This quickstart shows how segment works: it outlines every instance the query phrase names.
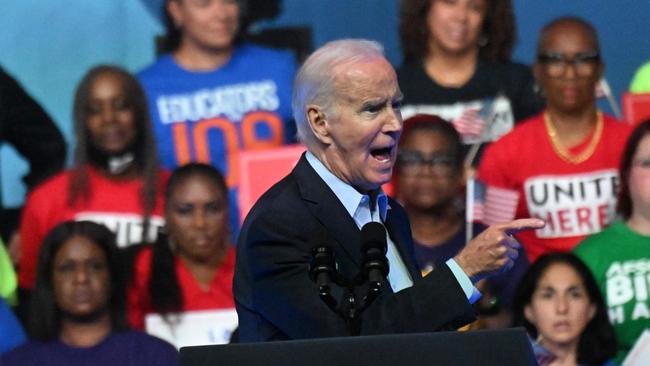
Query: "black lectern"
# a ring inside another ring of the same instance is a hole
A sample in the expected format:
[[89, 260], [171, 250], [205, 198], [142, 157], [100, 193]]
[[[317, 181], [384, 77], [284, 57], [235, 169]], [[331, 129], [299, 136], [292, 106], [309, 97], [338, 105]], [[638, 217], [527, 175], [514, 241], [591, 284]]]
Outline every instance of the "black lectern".
[[537, 365], [523, 327], [493, 331], [447, 332], [328, 338], [260, 343], [246, 343], [226, 345], [187, 347], [180, 349], [181, 366], [219, 365], [223, 366], [298, 365], [321, 366], [347, 365], [354, 366], [366, 365], [379, 366], [397, 365], [401, 366], [416, 365], [495, 365], [522, 366]]

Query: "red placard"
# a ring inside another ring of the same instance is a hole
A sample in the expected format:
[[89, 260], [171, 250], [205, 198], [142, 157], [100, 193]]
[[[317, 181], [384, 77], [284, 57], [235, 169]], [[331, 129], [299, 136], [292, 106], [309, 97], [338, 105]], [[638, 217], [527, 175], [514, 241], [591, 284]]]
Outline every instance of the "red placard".
[[242, 151], [239, 153], [240, 175], [240, 181], [238, 198], [240, 213], [240, 222], [242, 222], [254, 204], [260, 196], [274, 184], [289, 174], [298, 161], [301, 155], [306, 149], [303, 145], [291, 145], [272, 149]]
[[622, 102], [623, 100], [623, 112], [625, 121], [626, 121], [634, 125], [642, 121], [650, 118], [650, 93], [635, 93], [627, 92], [623, 94]]

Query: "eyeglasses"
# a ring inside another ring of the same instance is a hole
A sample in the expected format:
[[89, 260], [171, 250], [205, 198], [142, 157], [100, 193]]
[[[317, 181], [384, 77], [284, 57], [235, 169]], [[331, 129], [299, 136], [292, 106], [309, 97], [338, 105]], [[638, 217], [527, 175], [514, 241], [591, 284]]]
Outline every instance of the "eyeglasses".
[[548, 76], [555, 78], [564, 75], [570, 63], [573, 67], [578, 77], [588, 77], [593, 75], [600, 61], [600, 54], [597, 52], [586, 52], [584, 53], [580, 53], [571, 59], [564, 54], [556, 53], [540, 53], [537, 57], [538, 62], [544, 65]]
[[437, 152], [432, 154], [430, 158], [426, 158], [420, 152], [409, 150], [398, 151], [396, 164], [398, 171], [402, 174], [408, 176], [413, 176], [419, 174], [423, 171], [425, 166], [429, 166], [435, 175], [444, 176], [451, 176], [458, 168], [458, 159], [456, 155], [450, 152]]

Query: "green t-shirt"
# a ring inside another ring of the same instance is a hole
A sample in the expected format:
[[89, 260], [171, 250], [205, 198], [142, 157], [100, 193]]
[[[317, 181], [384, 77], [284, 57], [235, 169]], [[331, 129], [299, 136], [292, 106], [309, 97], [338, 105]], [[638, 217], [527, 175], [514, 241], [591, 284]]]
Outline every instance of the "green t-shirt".
[[620, 364], [645, 328], [650, 328], [650, 237], [641, 235], [633, 231], [621, 221], [617, 221], [605, 230], [586, 239], [574, 249], [575, 254], [583, 260], [591, 270], [603, 295], [608, 311], [610, 320], [615, 328], [618, 344], [618, 351], [615, 361]]

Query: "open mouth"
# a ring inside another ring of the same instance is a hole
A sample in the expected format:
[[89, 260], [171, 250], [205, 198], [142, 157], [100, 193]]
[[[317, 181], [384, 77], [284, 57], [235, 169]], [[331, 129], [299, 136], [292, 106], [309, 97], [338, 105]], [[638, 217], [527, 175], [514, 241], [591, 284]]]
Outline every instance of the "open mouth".
[[393, 147], [392, 146], [390, 147], [380, 148], [376, 149], [372, 149], [370, 152], [373, 157], [377, 160], [381, 162], [386, 162], [391, 160], [392, 156], [392, 151]]

